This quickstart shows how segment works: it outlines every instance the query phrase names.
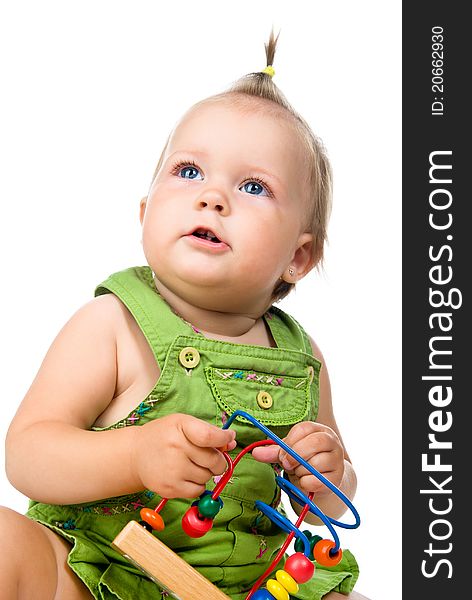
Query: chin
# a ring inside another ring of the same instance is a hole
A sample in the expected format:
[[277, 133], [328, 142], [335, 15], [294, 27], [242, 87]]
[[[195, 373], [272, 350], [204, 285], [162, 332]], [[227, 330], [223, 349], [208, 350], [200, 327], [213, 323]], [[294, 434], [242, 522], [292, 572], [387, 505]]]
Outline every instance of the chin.
[[191, 271], [177, 269], [173, 271], [154, 269], [155, 276], [168, 290], [181, 297], [186, 297], [190, 295], [194, 297], [200, 294], [212, 294], [216, 296], [220, 296], [220, 291], [228, 288], [229, 285], [228, 278], [217, 277], [215, 273]]

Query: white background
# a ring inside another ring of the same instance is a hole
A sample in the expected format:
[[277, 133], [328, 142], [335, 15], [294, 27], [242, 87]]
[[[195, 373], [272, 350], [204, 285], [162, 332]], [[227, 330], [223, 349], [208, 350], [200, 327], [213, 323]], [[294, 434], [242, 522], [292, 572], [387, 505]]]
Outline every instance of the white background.
[[[324, 353], [331, 376], [336, 418], [360, 480], [355, 503], [363, 519], [360, 530], [340, 532], [342, 545], [352, 548], [362, 568], [357, 590], [376, 600], [396, 600], [400, 597], [401, 563], [401, 496], [400, 217], [400, 97], [400, 2], [307, 1], [169, 2], [133, 1], [32, 2], [3, 3], [0, 12], [1, 95], [0, 128], [1, 177], [0, 186], [2, 419], [0, 429], [2, 439], [53, 338], [73, 312], [92, 297], [95, 285], [116, 270], [143, 263], [138, 216], [139, 199], [146, 193], [158, 156], [172, 126], [192, 103], [223, 90], [243, 74], [265, 67], [264, 45], [272, 26], [281, 32], [275, 63], [275, 82], [326, 143], [334, 170], [335, 194], [324, 273], [312, 273], [281, 306], [293, 314], [315, 338]], [[0, 473], [0, 503], [24, 512], [27, 500]]]

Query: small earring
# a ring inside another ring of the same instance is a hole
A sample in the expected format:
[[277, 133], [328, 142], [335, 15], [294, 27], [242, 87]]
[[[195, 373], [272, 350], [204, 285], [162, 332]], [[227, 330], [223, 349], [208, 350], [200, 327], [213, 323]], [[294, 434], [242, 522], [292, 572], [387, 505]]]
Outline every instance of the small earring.
[[[294, 283], [290, 281], [287, 281], [287, 278], [291, 278], [293, 277], [295, 273], [295, 269], [292, 267], [288, 267], [287, 269], [281, 277], [279, 278], [281, 281], [285, 281], [287, 283]], [[288, 272], [288, 275], [285, 274]]]

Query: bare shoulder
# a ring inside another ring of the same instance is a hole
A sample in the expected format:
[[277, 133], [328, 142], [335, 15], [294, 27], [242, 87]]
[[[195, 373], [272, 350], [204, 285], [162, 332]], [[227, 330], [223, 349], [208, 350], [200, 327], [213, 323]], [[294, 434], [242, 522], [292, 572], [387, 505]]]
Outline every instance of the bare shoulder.
[[52, 419], [69, 423], [82, 428], [88, 428], [114, 397], [117, 371], [116, 363], [117, 347], [117, 339], [126, 322], [124, 308], [116, 297], [111, 294], [95, 298], [79, 308], [63, 326], [51, 344], [26, 395], [21, 404], [12, 424], [13, 428], [22, 428], [40, 420]]
[[94, 341], [108, 346], [108, 351], [112, 345], [117, 349], [118, 345], [128, 338], [131, 329], [134, 329], [137, 325], [131, 314], [118, 297], [111, 293], [93, 298], [76, 311], [65, 325], [59, 334], [57, 339], [62, 335], [76, 330], [79, 337], [85, 337], [94, 338]]
[[123, 326], [127, 320], [129, 313], [123, 303], [112, 292], [95, 297], [78, 309], [72, 316], [69, 322], [84, 320], [84, 322], [89, 322], [99, 326], [101, 330], [109, 330], [110, 333], [119, 331], [120, 326]]

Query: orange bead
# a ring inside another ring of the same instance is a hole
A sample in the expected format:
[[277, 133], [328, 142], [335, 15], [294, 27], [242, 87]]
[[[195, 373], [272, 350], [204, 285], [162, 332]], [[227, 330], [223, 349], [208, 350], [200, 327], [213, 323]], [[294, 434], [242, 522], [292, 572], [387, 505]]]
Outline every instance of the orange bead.
[[149, 524], [154, 530], [161, 531], [165, 528], [164, 522], [160, 514], [153, 510], [148, 508], [142, 508], [140, 512], [140, 517], [141, 515], [142, 520]]
[[341, 561], [342, 557], [342, 550], [340, 547], [335, 554], [330, 553], [331, 549], [335, 547], [335, 542], [331, 540], [327, 539], [322, 539], [317, 542], [314, 547], [313, 551], [314, 557], [316, 562], [323, 566], [327, 566], [328, 567], [337, 565]]

